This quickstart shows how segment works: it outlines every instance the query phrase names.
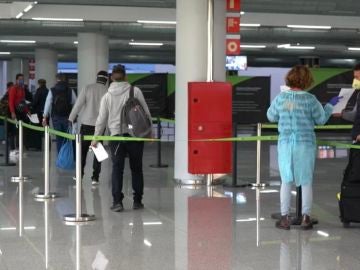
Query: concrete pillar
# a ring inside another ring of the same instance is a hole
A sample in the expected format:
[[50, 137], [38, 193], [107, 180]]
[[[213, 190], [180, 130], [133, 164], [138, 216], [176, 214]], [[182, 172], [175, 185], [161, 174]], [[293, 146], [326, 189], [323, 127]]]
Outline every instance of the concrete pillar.
[[[207, 18], [208, 0], [177, 0], [176, 16], [177, 18], [176, 41], [176, 96], [175, 100], [176, 104], [175, 113], [176, 120], [175, 149], [175, 179], [183, 183], [191, 183], [199, 179], [199, 177], [188, 173], [188, 108], [188, 100], [187, 83], [191, 81], [206, 81], [207, 77]], [[225, 81], [225, 19], [225, 5], [222, 0], [215, 0], [214, 7], [215, 21], [214, 54], [214, 66], [222, 65], [214, 69], [214, 80]]]
[[108, 37], [104, 35], [96, 33], [79, 33], [78, 36], [78, 93], [87, 85], [96, 81], [96, 75], [98, 71], [103, 70], [108, 71], [109, 57], [109, 50]]
[[47, 87], [50, 88], [54, 86], [56, 82], [57, 66], [58, 61], [57, 52], [52, 49], [40, 48], [35, 50], [35, 80], [41, 79], [45, 79], [47, 82]]
[[23, 60], [20, 58], [12, 58], [10, 62], [7, 63], [9, 63], [8, 68], [8, 79], [9, 83], [10, 81], [15, 83], [16, 78], [16, 74], [23, 73]]
[[214, 60], [214, 81], [222, 81], [222, 82], [226, 81], [226, 70], [225, 66], [226, 62], [226, 41], [225, 43], [226, 37], [226, 1], [222, 0], [214, 0], [214, 47], [214, 56], [213, 54]]

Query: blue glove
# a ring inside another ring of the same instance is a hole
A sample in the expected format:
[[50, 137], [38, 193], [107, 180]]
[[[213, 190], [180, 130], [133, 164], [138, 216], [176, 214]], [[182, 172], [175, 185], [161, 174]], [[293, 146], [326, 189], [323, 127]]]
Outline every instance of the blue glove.
[[331, 99], [328, 103], [334, 106], [340, 101], [341, 98], [342, 100], [343, 96], [336, 96], [332, 98]]

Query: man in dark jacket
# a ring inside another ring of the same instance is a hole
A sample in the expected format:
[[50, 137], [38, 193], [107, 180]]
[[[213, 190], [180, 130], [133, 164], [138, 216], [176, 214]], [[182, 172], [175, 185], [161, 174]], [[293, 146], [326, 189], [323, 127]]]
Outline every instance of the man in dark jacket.
[[[49, 121], [49, 116], [51, 115], [53, 126], [56, 130], [63, 132], [67, 132], [69, 127], [68, 118], [70, 114], [72, 107], [76, 100], [76, 95], [68, 85], [65, 74], [58, 74], [56, 78], [57, 78], [57, 82], [53, 88], [49, 91], [46, 99], [43, 116], [43, 122], [42, 120], [44, 126], [48, 125]], [[56, 137], [57, 145], [57, 149], [59, 153], [61, 147], [64, 142], [64, 139], [58, 136]]]
[[43, 122], [43, 118], [44, 108], [47, 96], [49, 91], [46, 85], [46, 80], [44, 79], [39, 79], [38, 82], [39, 87], [36, 91], [36, 92], [34, 96], [32, 107], [33, 108], [33, 112], [37, 114], [38, 116], [39, 122], [41, 123]]
[[354, 68], [353, 72], [354, 76], [353, 83], [353, 88], [356, 89], [357, 96], [356, 103], [352, 111], [343, 111], [342, 115], [343, 119], [347, 120], [354, 123], [353, 126], [351, 134], [354, 142], [360, 142], [360, 64], [357, 64]]

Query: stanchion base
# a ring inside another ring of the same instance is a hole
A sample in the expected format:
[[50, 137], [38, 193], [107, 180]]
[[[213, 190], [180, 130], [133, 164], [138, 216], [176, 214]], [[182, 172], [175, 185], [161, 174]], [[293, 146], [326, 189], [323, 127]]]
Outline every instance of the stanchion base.
[[254, 187], [259, 188], [270, 186], [268, 183], [251, 183], [250, 186]]
[[16, 166], [16, 163], [0, 163], [0, 167], [5, 167], [10, 166], [8, 167], [12, 166]]
[[69, 214], [64, 216], [64, 221], [65, 221], [67, 225], [76, 225], [80, 223], [85, 223], [90, 221], [94, 221], [96, 219], [94, 215], [83, 214], [78, 218], [76, 218], [76, 214]]
[[165, 168], [170, 167], [168, 165], [164, 164], [157, 164], [155, 165], [150, 165], [151, 168]]
[[39, 193], [35, 194], [34, 196], [36, 200], [41, 200], [54, 199], [60, 196], [56, 193], [50, 193], [46, 194], [42, 192]]
[[24, 182], [30, 182], [31, 178], [27, 176], [20, 177], [18, 176], [13, 176], [15, 177], [11, 177], [11, 182], [16, 183], [23, 181]]
[[249, 183], [245, 183], [241, 184], [242, 183], [236, 183], [238, 184], [233, 185], [235, 184], [224, 184], [224, 187], [229, 188], [243, 188], [249, 187], [253, 186]]

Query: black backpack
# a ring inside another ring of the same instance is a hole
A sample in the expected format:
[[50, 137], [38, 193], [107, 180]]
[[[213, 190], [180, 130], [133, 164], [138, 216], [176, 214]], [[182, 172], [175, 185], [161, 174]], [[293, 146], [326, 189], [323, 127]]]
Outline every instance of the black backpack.
[[68, 87], [64, 90], [65, 89], [60, 89], [52, 88], [51, 90], [53, 98], [52, 107], [52, 115], [60, 116], [64, 117], [68, 117], [71, 111], [72, 107], [71, 101], [72, 99], [72, 90]]
[[152, 133], [152, 123], [145, 111], [140, 102], [134, 95], [134, 88], [135, 87], [131, 86], [128, 100], [126, 102], [122, 110], [121, 117], [122, 123], [125, 123], [128, 129], [130, 135], [134, 137], [145, 138], [149, 138]]

